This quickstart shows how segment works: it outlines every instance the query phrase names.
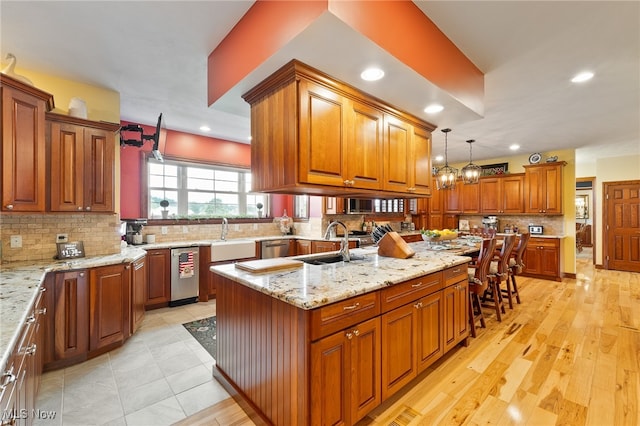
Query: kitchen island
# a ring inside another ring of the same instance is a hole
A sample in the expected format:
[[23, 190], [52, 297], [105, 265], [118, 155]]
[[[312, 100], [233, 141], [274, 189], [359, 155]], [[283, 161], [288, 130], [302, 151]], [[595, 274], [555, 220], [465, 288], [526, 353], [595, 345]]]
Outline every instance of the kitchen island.
[[411, 247], [417, 254], [407, 260], [378, 256], [376, 247], [352, 250], [352, 261], [321, 265], [303, 263], [286, 270], [259, 274], [247, 272], [232, 264], [210, 267], [217, 286], [217, 352], [214, 374], [258, 423], [282, 425], [353, 424], [386, 399], [405, 386], [449, 350], [460, 343], [466, 344], [469, 333], [468, 318], [468, 282], [466, 265], [471, 258], [426, 250], [425, 243], [412, 243]]

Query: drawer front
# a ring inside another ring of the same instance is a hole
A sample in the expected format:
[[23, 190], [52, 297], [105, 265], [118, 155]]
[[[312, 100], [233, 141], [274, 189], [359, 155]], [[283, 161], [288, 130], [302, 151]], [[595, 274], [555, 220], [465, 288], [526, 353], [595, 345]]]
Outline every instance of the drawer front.
[[444, 272], [445, 287], [452, 285], [464, 280], [468, 280], [468, 268], [466, 264], [462, 264], [457, 266], [446, 269]]
[[442, 289], [443, 285], [442, 272], [439, 272], [427, 275], [388, 287], [381, 291], [381, 308], [382, 312], [387, 312], [403, 305], [414, 301], [420, 298]]
[[528, 244], [530, 246], [545, 247], [554, 248], [558, 248], [559, 246], [559, 241], [561, 241], [557, 238], [539, 238], [531, 237]]
[[361, 322], [369, 319], [380, 314], [379, 292], [373, 292], [328, 305], [311, 311], [311, 340], [313, 341]]

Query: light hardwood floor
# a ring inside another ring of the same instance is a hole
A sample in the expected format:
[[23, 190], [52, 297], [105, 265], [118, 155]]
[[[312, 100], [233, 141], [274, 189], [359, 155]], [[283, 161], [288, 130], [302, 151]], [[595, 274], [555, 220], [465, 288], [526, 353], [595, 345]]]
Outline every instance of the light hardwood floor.
[[[401, 392], [369, 414], [358, 425], [581, 425], [635, 425], [640, 423], [640, 274], [595, 269], [588, 258], [579, 258], [577, 279], [564, 279], [562, 283], [518, 277], [522, 303], [509, 310], [500, 324], [490, 313], [486, 329], [479, 329], [478, 337], [470, 340], [469, 347], [457, 347]], [[232, 400], [227, 400], [183, 420], [180, 425], [208, 424], [233, 425], [253, 424]]]

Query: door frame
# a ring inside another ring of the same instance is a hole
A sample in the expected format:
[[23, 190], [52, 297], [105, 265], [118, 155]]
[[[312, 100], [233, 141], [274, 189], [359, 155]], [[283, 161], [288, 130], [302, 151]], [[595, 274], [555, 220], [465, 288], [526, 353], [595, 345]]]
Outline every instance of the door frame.
[[[590, 211], [591, 219], [591, 228], [592, 250], [592, 261], [593, 265], [596, 265], [596, 258], [597, 236], [596, 228], [597, 222], [597, 215], [595, 214], [597, 210], [596, 205], [597, 200], [595, 196], [596, 180], [595, 175], [590, 177], [586, 177], [576, 178], [576, 190], [591, 190], [590, 198], [591, 200], [591, 213]], [[591, 188], [582, 187], [578, 189], [577, 184], [579, 182], [591, 182]], [[576, 219], [574, 222], [578, 220]], [[576, 254], [577, 257], [577, 251]]]

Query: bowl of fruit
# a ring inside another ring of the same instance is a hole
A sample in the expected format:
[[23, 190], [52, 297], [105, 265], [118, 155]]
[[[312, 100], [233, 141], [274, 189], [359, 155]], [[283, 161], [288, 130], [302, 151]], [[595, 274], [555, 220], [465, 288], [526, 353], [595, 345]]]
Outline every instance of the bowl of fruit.
[[424, 241], [430, 241], [430, 242], [446, 240], [452, 240], [457, 238], [458, 234], [457, 230], [444, 229], [440, 230], [427, 230], [423, 229], [420, 231]]

